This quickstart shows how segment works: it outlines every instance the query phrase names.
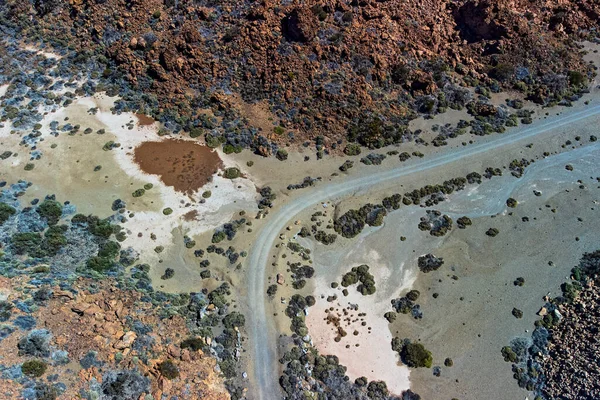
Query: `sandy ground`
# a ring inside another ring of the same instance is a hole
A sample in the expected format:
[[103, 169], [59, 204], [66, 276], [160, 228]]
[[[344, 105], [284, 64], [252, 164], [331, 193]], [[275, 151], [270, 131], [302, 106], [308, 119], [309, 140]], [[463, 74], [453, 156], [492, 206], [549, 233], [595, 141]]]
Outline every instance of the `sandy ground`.
[[[381, 317], [389, 308], [389, 298], [390, 292], [396, 293], [402, 290], [403, 286], [409, 287], [415, 277], [411, 271], [403, 269], [403, 265], [388, 257], [384, 258], [374, 249], [378, 247], [369, 237], [369, 240], [359, 240], [352, 249], [343, 249], [342, 253], [320, 246], [315, 252], [315, 267], [318, 278], [315, 284], [315, 292], [320, 294], [315, 305], [311, 309], [305, 321], [314, 344], [322, 354], [334, 354], [339, 357], [341, 364], [347, 367], [347, 375], [353, 380], [364, 375], [370, 380], [385, 380], [391, 392], [399, 394], [410, 387], [408, 367], [398, 365], [397, 356], [389, 349], [392, 338], [387, 321]], [[367, 264], [375, 278], [377, 291], [374, 295], [364, 296], [356, 290], [356, 285], [348, 287], [349, 296], [343, 297], [341, 284], [336, 290], [330, 287], [331, 282], [341, 282], [341, 276], [334, 273], [341, 270], [348, 272], [351, 268], [363, 264]], [[337, 334], [337, 329], [325, 321], [330, 307], [334, 308], [334, 314], [342, 314], [342, 327], [348, 334], [338, 342], [333, 341]], [[337, 295], [337, 300], [328, 303], [327, 296]], [[358, 317], [358, 313], [366, 313], [365, 317]], [[344, 315], [343, 310], [347, 310], [348, 316]], [[352, 318], [347, 323], [346, 318]]]
[[[60, 201], [68, 201], [77, 206], [78, 212], [106, 217], [112, 215], [111, 205], [114, 200], [121, 199], [127, 203], [127, 222], [123, 223], [128, 235], [122, 246], [131, 246], [142, 255], [140, 261], [155, 264], [163, 258], [153, 250], [160, 245], [168, 251], [172, 245], [177, 249], [174, 253], [192, 252], [183, 246], [183, 234], [192, 237], [205, 233], [211, 233], [217, 227], [230, 220], [240, 210], [256, 211], [257, 190], [246, 170], [246, 178], [230, 180], [215, 174], [211, 181], [193, 193], [182, 193], [164, 184], [158, 175], [144, 173], [134, 161], [134, 149], [142, 143], [166, 140], [157, 135], [158, 124], [140, 126], [134, 114], [126, 113], [115, 115], [110, 110], [115, 99], [101, 94], [91, 97], [78, 99], [71, 106], [46, 116], [42, 122], [42, 140], [34, 151], [19, 144], [24, 133], [12, 133], [8, 124], [0, 130], [0, 148], [12, 151], [17, 154], [2, 162], [2, 178], [10, 184], [24, 178], [34, 184], [22, 199], [26, 202], [55, 193]], [[67, 121], [73, 125], [80, 124], [79, 134], [71, 135], [62, 131], [57, 138], [49, 134], [49, 122], [56, 120], [62, 127]], [[185, 290], [200, 284], [197, 270], [189, 275], [181, 262], [184, 285], [178, 290]], [[152, 189], [146, 191], [142, 197], [134, 198], [131, 193], [147, 184], [152, 184]], [[120, 146], [109, 151], [103, 150], [103, 145], [109, 141], [118, 142]], [[202, 204], [201, 195], [206, 189], [213, 194]], [[223, 157], [225, 166], [236, 166], [236, 162], [227, 157]], [[30, 171], [24, 171], [24, 165], [30, 161], [36, 166]], [[168, 207], [173, 210], [172, 214], [165, 216], [162, 210]], [[40, 160], [30, 160], [38, 152], [42, 154]], [[161, 276], [164, 268], [157, 268], [154, 275]], [[98, 106], [96, 115], [91, 115], [88, 110]], [[88, 127], [94, 131], [89, 134], [82, 133]], [[98, 129], [105, 129], [105, 134], [97, 134]], [[149, 239], [152, 233], [157, 237], [153, 240]]]
[[[397, 359], [389, 347], [393, 336], [420, 341], [433, 352], [434, 365], [442, 366], [442, 376], [435, 378], [430, 369], [410, 370], [410, 387], [425, 398], [455, 398], [468, 399], [497, 398], [498, 393], [504, 393], [503, 398], [520, 399], [528, 395], [513, 382], [510, 364], [503, 362], [500, 349], [518, 335], [527, 336], [547, 293], [555, 294], [583, 252], [594, 250], [597, 246], [593, 229], [598, 218], [600, 195], [596, 178], [600, 173], [595, 162], [600, 155], [600, 145], [593, 144], [541, 160], [531, 166], [524, 177], [519, 179], [506, 175], [450, 196], [448, 201], [433, 207], [455, 218], [466, 215], [473, 219], [473, 226], [463, 230], [455, 229], [444, 238], [435, 238], [417, 229], [418, 220], [425, 212], [425, 208], [405, 207], [387, 217], [383, 227], [364, 231], [356, 241], [336, 243], [332, 246], [316, 246], [314, 253], [316, 276], [315, 295], [338, 293], [343, 302], [329, 303], [320, 298], [306, 320], [314, 343], [321, 352], [337, 354], [342, 364], [347, 365], [350, 378], [363, 375], [373, 379], [385, 379], [391, 389], [396, 392], [406, 386], [408, 374], [394, 364]], [[338, 303], [343, 306], [348, 302], [359, 305], [373, 331], [371, 335], [358, 335], [361, 347], [346, 349], [344, 339], [338, 343], [333, 342], [335, 335], [323, 319], [324, 309]], [[341, 273], [362, 262], [372, 265], [376, 274], [377, 292], [374, 298], [363, 298], [359, 295], [343, 298], [338, 290], [330, 289], [328, 283], [340, 280]], [[389, 301], [404, 294], [412, 286], [423, 293], [418, 301], [425, 315], [421, 321], [400, 313], [390, 329], [382, 314], [392, 310]], [[416, 257], [429, 251], [445, 259], [445, 264], [439, 271], [428, 274], [417, 272]], [[516, 209], [509, 209], [504, 203], [509, 196], [520, 202]], [[485, 231], [491, 227], [499, 228], [500, 234], [495, 238], [486, 237]], [[510, 312], [515, 306], [525, 313], [524, 319], [515, 319]], [[519, 276], [525, 279], [525, 287], [515, 287], [512, 282]], [[454, 367], [443, 367], [445, 357], [453, 358]], [[574, 171], [565, 170], [567, 164], [574, 166]], [[587, 189], [580, 189], [578, 180], [582, 181]], [[404, 243], [399, 240], [400, 235], [408, 236]], [[530, 222], [521, 222], [524, 215], [530, 218]], [[541, 196], [534, 195], [533, 190], [541, 191]], [[439, 293], [437, 300], [432, 297], [433, 293]]]

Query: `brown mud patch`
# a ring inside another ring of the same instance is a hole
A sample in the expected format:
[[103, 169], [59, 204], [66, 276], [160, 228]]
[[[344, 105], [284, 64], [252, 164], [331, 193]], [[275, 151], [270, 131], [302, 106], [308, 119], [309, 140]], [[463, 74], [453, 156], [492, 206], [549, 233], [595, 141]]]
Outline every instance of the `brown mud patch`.
[[135, 115], [138, 120], [139, 127], [140, 126], [149, 126], [155, 123], [155, 120], [152, 118], [144, 114], [136, 113]]
[[177, 140], [167, 140], [160, 142], [146, 142], [134, 149], [134, 160], [145, 173], [157, 175], [168, 186], [172, 186], [175, 190], [186, 193], [192, 193], [210, 181], [212, 175], [216, 173], [222, 164], [218, 154], [209, 148], [189, 141]]

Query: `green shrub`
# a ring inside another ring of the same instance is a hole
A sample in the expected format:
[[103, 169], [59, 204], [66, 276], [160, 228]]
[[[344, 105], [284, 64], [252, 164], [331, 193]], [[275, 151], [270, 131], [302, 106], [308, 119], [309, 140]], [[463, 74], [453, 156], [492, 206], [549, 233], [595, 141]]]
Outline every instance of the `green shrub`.
[[114, 267], [114, 262], [110, 259], [105, 257], [95, 256], [87, 260], [86, 264], [87, 268], [88, 268], [100, 273], [108, 271]]
[[214, 233], [211, 240], [212, 243], [219, 243], [225, 239], [226, 237], [226, 233], [223, 231], [216, 231], [218, 232], [214, 232]]
[[207, 190], [202, 193], [202, 197], [206, 199], [211, 197], [212, 194], [211, 191]]
[[431, 368], [432, 364], [432, 356], [431, 352], [426, 349], [422, 344], [418, 343], [406, 343], [403, 347], [400, 354], [404, 363], [408, 366], [412, 368], [420, 368], [422, 367]]
[[170, 279], [175, 275], [175, 271], [171, 268], [166, 268], [164, 273], [161, 277], [161, 279], [166, 280]]
[[359, 144], [353, 143], [348, 143], [344, 149], [344, 153], [349, 156], [355, 156], [361, 154], [361, 147]]
[[577, 71], [569, 71], [568, 76], [570, 84], [574, 86], [580, 86], [585, 84], [586, 83], [586, 79], [584, 75], [581, 72]]
[[220, 362], [219, 365], [221, 371], [226, 378], [230, 379], [235, 377], [236, 375], [236, 364], [234, 360], [230, 359], [226, 359], [226, 360]]
[[189, 136], [192, 138], [196, 138], [202, 135], [203, 131], [201, 128], [196, 127], [191, 129], [190, 128]]
[[190, 337], [192, 338], [185, 339], [180, 345], [181, 348], [184, 349], [188, 348], [194, 351], [197, 351], [202, 349], [205, 345], [205, 343], [203, 339], [198, 337]]
[[168, 216], [168, 215], [172, 214], [173, 210], [170, 208], [168, 207], [162, 210], [163, 214]]
[[278, 288], [276, 284], [273, 284], [269, 286], [267, 290], [267, 294], [270, 296], [274, 296], [277, 292], [277, 290]]
[[37, 211], [40, 216], [46, 219], [49, 225], [54, 225], [58, 222], [62, 215], [62, 206], [59, 202], [52, 200], [46, 199], [38, 206]]
[[283, 161], [287, 160], [288, 156], [288, 152], [284, 149], [278, 149], [276, 154], [276, 158], [281, 161]]
[[36, 378], [41, 377], [45, 373], [47, 369], [47, 365], [44, 361], [40, 360], [30, 360], [23, 363], [21, 367], [22, 373], [28, 376]]
[[223, 176], [224, 177], [227, 179], [235, 179], [240, 177], [241, 176], [241, 172], [238, 168], [234, 167], [229, 167], [231, 168], [228, 168], [224, 171]]
[[23, 232], [14, 234], [11, 239], [11, 244], [13, 251], [17, 254], [26, 254], [32, 249], [38, 248], [42, 240], [41, 234], [34, 232]]
[[514, 198], [510, 198], [506, 200], [506, 202], [507, 206], [511, 208], [516, 208], [516, 207], [518, 203]]
[[499, 234], [499, 230], [495, 228], [491, 228], [486, 231], [486, 235], [491, 236], [489, 237], [494, 237], [498, 235]]
[[132, 193], [132, 197], [137, 198], [143, 196], [145, 193], [145, 189], [141, 188], [136, 190]]
[[170, 360], [167, 360], [159, 364], [159, 370], [161, 374], [161, 375], [170, 380], [172, 380], [178, 377], [179, 375], [179, 371], [176, 365]]
[[285, 128], [281, 126], [276, 126], [274, 129], [274, 133], [277, 135], [281, 135], [285, 133]]
[[238, 312], [234, 311], [229, 314], [223, 318], [223, 325], [227, 328], [232, 329], [236, 327], [243, 327], [245, 324], [245, 319], [244, 315]]
[[503, 358], [504, 356], [504, 361], [513, 363], [518, 361], [517, 360], [518, 358], [516, 353], [512, 350], [512, 348], [508, 346], [504, 346], [501, 351]]
[[8, 219], [8, 218], [16, 213], [16, 209], [6, 203], [0, 202], [0, 225], [3, 225]]
[[99, 245], [99, 247], [98, 256], [104, 258], [113, 259], [118, 256], [121, 248], [120, 244], [116, 242], [112, 241], [107, 241]]

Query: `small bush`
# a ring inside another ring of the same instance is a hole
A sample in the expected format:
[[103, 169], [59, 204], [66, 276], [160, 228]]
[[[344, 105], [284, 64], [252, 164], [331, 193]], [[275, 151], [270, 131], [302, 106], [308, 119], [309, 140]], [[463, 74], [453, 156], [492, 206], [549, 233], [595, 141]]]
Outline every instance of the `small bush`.
[[47, 369], [47, 365], [44, 361], [40, 360], [30, 360], [23, 363], [21, 367], [22, 372], [26, 375], [32, 377], [36, 377], [34, 378], [41, 377], [45, 373]]
[[400, 354], [404, 363], [408, 366], [412, 368], [420, 368], [422, 367], [431, 368], [432, 364], [432, 355], [422, 344], [418, 343], [408, 343], [403, 346]]
[[166, 268], [164, 273], [161, 277], [161, 279], [166, 280], [170, 279], [175, 275], [175, 271], [171, 268]]
[[181, 348], [184, 349], [188, 348], [194, 351], [197, 351], [202, 349], [205, 345], [205, 343], [203, 339], [198, 337], [190, 337], [192, 338], [185, 339], [180, 345]]
[[176, 379], [179, 375], [179, 371], [176, 365], [170, 360], [167, 360], [159, 364], [159, 370], [161, 374], [161, 375], [170, 380]]
[[353, 143], [348, 143], [344, 149], [344, 153], [349, 156], [353, 156], [361, 154], [361, 147], [359, 144]]
[[4, 224], [8, 219], [8, 218], [16, 213], [16, 209], [9, 205], [2, 202], [0, 202], [0, 226]]
[[238, 168], [234, 167], [230, 167], [225, 170], [223, 174], [223, 177], [227, 179], [235, 179], [240, 177], [241, 176], [241, 172]]
[[283, 161], [287, 160], [288, 156], [288, 152], [284, 149], [278, 149], [277, 153], [276, 154], [276, 158], [281, 161]]
[[40, 216], [46, 219], [49, 225], [54, 225], [58, 222], [62, 215], [62, 208], [61, 204], [56, 201], [52, 200], [46, 199], [38, 206], [37, 211]]

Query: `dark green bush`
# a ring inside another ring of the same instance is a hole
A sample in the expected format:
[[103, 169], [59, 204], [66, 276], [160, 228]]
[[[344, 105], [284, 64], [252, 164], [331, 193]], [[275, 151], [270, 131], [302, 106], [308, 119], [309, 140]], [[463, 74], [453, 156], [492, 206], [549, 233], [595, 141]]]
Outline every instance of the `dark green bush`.
[[40, 216], [46, 219], [49, 225], [54, 225], [58, 222], [62, 215], [62, 205], [56, 201], [48, 199], [46, 199], [38, 206], [37, 211]]
[[22, 372], [26, 375], [32, 377], [36, 377], [34, 378], [41, 377], [45, 373], [47, 369], [47, 365], [44, 361], [40, 360], [30, 360], [23, 363], [21, 367]]
[[170, 380], [172, 380], [178, 377], [179, 375], [179, 371], [176, 365], [170, 360], [168, 360], [161, 362], [158, 367], [161, 374], [161, 375]]
[[8, 219], [8, 218], [16, 213], [16, 209], [6, 203], [0, 202], [0, 225], [3, 225]]
[[419, 368], [423, 367], [430, 368], [432, 365], [432, 355], [422, 344], [418, 343], [406, 343], [402, 348], [400, 354], [404, 363], [408, 366], [412, 368]]
[[205, 345], [205, 343], [203, 339], [198, 337], [191, 337], [189, 338], [184, 340], [180, 345], [181, 348], [184, 349], [188, 348], [194, 351], [197, 351], [202, 349]]
[[238, 168], [234, 167], [230, 167], [225, 170], [223, 174], [223, 177], [227, 179], [235, 179], [240, 177], [241, 176], [241, 172]]

